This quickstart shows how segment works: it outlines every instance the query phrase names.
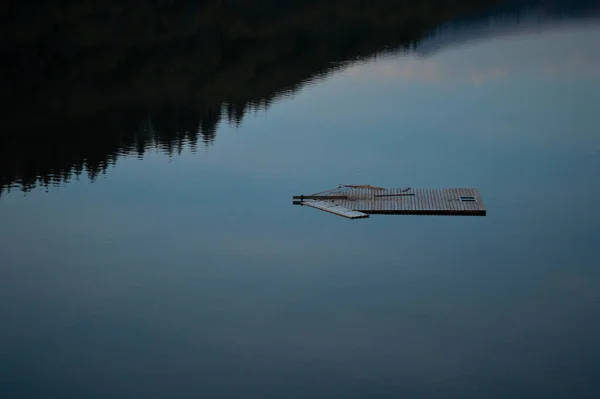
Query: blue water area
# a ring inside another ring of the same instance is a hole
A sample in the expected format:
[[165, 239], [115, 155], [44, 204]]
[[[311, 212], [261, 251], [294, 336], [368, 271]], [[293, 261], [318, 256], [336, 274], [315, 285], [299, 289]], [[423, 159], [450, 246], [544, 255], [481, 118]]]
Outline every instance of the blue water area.
[[[600, 290], [600, 185], [600, 20], [589, 14], [570, 17], [527, 8], [524, 19], [487, 17], [431, 32], [419, 46], [365, 56], [286, 89], [266, 103], [248, 104], [243, 118], [218, 119], [210, 140], [199, 140], [187, 132], [170, 144], [159, 138], [140, 141], [140, 151], [129, 148], [94, 170], [90, 155], [63, 178], [52, 168], [24, 189], [24, 175], [17, 173], [0, 197], [0, 398], [600, 398]], [[487, 208], [487, 217], [381, 216], [352, 221], [311, 208], [292, 206], [292, 196], [335, 188], [339, 184], [370, 184], [383, 187], [478, 188]], [[136, 126], [150, 137], [158, 127], [151, 114]], [[18, 164], [33, 165], [39, 157]]]

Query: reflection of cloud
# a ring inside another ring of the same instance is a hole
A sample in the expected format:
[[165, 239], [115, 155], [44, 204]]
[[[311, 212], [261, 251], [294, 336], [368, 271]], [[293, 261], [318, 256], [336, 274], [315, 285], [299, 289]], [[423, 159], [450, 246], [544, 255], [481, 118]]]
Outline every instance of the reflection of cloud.
[[435, 82], [441, 80], [441, 76], [438, 64], [435, 60], [422, 60], [408, 57], [400, 60], [391, 60], [381, 61], [375, 64], [363, 64], [352, 67], [347, 71], [347, 75], [359, 79], [368, 78], [396, 79], [401, 80], [414, 81]]
[[480, 85], [486, 81], [499, 79], [507, 76], [507, 70], [501, 67], [497, 67], [487, 71], [479, 71], [473, 72], [471, 79], [475, 85]]
[[580, 76], [600, 76], [600, 63], [592, 59], [586, 59], [585, 56], [580, 55], [574, 57], [571, 59], [567, 59], [557, 63], [544, 65], [542, 69], [543, 73], [548, 76], [568, 75], [573, 76], [577, 75]]
[[408, 82], [438, 83], [457, 81], [468, 81], [478, 85], [503, 79], [510, 75], [527, 75], [561, 77], [600, 77], [600, 24], [593, 26], [564, 26], [554, 31], [528, 32], [508, 37], [497, 38], [481, 43], [472, 43], [438, 52], [430, 57], [423, 58], [414, 54], [395, 57], [373, 63], [363, 63], [350, 67], [346, 73], [356, 79], [390, 79]]

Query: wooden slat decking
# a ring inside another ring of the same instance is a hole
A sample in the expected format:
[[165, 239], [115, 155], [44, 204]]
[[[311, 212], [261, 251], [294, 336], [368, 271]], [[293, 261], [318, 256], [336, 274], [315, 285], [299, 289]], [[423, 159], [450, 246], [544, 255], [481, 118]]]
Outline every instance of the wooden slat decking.
[[[389, 189], [373, 188], [363, 186], [353, 187], [346, 186], [331, 190], [306, 196], [294, 196], [294, 199], [304, 198], [293, 203], [309, 206], [346, 217], [353, 211], [366, 215], [372, 214], [405, 215], [447, 215], [486, 216], [486, 208], [477, 189], [469, 188], [427, 189], [409, 189], [393, 188]], [[461, 201], [460, 197], [475, 197], [476, 201]]]

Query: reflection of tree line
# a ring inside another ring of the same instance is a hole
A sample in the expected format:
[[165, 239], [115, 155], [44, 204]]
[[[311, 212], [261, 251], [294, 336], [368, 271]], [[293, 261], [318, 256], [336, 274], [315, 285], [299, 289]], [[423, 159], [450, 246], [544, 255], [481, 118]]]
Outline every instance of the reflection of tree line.
[[[328, 72], [338, 63], [372, 55], [389, 48], [412, 45], [439, 24], [483, 7], [481, 0], [264, 0], [260, 2], [245, 0], [215, 0], [172, 2], [153, 0], [112, 1], [109, 6], [93, 0], [65, 0], [21, 2], [11, 0], [0, 11], [0, 27], [2, 51], [6, 55], [1, 70], [6, 79], [0, 91], [9, 104], [3, 107], [0, 137], [0, 186], [18, 185], [26, 189], [35, 185], [66, 181], [84, 172], [93, 178], [124, 154], [143, 154], [146, 149], [154, 147], [175, 154], [187, 145], [194, 148], [199, 140], [209, 145], [213, 138], [222, 119], [239, 125], [248, 109], [268, 106], [280, 93], [293, 92], [307, 80]], [[503, 0], [487, 0], [488, 4]]]

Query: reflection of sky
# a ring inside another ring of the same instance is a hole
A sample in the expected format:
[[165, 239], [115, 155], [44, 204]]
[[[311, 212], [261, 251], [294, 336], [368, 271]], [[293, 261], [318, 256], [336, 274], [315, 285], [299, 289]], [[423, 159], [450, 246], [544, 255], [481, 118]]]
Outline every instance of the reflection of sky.
[[[600, 305], [599, 230], [600, 114], [600, 79], [588, 69], [564, 65], [598, 65], [600, 28], [589, 25], [497, 39], [443, 51], [425, 59], [393, 58], [349, 69], [245, 120], [241, 128], [222, 126], [213, 147], [175, 157], [149, 154], [144, 160], [124, 159], [93, 184], [83, 180], [57, 189], [8, 194], [0, 199], [0, 354], [0, 398], [23, 392], [25, 397], [135, 397], [242, 397], [251, 392], [258, 397], [524, 397], [597, 397], [600, 324], [596, 312]], [[341, 183], [364, 183], [387, 186], [479, 187], [489, 210], [486, 218], [418, 217], [378, 217], [354, 222], [290, 204], [292, 195], [323, 190]], [[475, 71], [486, 77], [473, 85]], [[547, 65], [555, 68], [555, 75], [545, 73]]]
[[484, 41], [476, 41], [472, 44], [459, 47], [442, 48], [433, 54], [425, 56], [415, 55], [391, 58], [374, 65], [368, 63], [355, 66], [346, 72], [357, 79], [394, 79], [408, 82], [413, 81], [434, 84], [443, 84], [454, 81], [468, 80], [477, 85], [490, 80], [506, 79], [510, 74], [522, 78], [539, 75], [560, 78], [579, 78], [585, 76], [600, 78], [600, 33], [594, 21], [586, 21], [579, 25], [565, 23], [551, 30], [545, 29], [521, 35], [511, 35], [491, 37]]

